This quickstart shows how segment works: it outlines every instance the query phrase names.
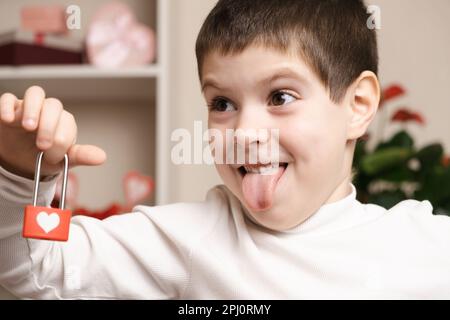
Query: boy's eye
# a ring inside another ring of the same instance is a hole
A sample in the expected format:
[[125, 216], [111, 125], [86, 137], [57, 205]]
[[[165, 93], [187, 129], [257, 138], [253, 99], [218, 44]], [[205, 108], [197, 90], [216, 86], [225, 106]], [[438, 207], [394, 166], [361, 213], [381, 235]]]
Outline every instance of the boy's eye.
[[210, 111], [224, 112], [228, 112], [236, 110], [232, 103], [225, 99], [221, 98], [215, 98], [208, 106]]
[[278, 91], [273, 94], [272, 95], [270, 99], [271, 104], [275, 106], [280, 106], [294, 101], [297, 100], [294, 96], [286, 92], [282, 91]]

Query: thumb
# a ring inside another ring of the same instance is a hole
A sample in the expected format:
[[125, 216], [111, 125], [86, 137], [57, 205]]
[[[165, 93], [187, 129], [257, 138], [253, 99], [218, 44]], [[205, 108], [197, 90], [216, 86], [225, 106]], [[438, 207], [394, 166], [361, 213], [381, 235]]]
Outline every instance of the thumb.
[[90, 145], [84, 145], [74, 144], [68, 151], [69, 162], [71, 167], [78, 166], [95, 166], [103, 164], [107, 158], [106, 154], [104, 150], [96, 146]]

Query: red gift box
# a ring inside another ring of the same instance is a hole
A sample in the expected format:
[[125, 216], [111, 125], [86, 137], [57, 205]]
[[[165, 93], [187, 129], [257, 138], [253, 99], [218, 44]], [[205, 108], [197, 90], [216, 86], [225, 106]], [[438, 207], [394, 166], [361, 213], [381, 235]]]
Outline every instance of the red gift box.
[[42, 64], [79, 64], [83, 62], [83, 42], [69, 37], [63, 36], [36, 34], [26, 31], [11, 31], [0, 35], [0, 65], [11, 65]]
[[41, 33], [65, 33], [67, 32], [65, 8], [60, 5], [29, 5], [22, 8], [21, 13], [21, 25], [22, 29], [34, 32]]

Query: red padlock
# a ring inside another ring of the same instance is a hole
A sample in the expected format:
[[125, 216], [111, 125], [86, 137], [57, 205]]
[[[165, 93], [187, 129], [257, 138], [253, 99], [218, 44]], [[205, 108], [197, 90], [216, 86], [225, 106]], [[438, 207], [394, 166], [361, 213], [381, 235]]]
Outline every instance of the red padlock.
[[67, 154], [64, 157], [64, 167], [60, 207], [59, 209], [48, 207], [37, 207], [37, 198], [39, 187], [40, 173], [42, 158], [44, 153], [40, 152], [37, 157], [35, 175], [35, 182], [33, 196], [33, 205], [26, 206], [25, 210], [22, 236], [25, 238], [30, 238], [46, 240], [61, 241], [68, 241], [70, 222], [72, 214], [70, 210], [64, 210], [66, 189], [67, 189], [68, 163], [69, 162]]

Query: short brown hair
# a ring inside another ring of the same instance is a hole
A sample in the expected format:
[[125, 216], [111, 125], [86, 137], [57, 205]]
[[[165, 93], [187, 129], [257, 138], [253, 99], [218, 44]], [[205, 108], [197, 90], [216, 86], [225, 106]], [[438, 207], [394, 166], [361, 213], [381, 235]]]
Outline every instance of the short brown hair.
[[330, 93], [330, 98], [338, 103], [344, 95], [348, 87], [363, 71], [368, 70], [378, 74], [378, 55], [376, 35], [375, 30], [368, 28], [367, 23], [369, 16], [362, 0], [220, 0], [207, 17], [199, 33], [196, 44], [196, 53], [200, 80], [202, 80], [202, 65], [207, 54], [216, 51], [223, 55], [240, 53], [253, 43], [286, 52], [291, 49], [297, 49], [302, 58], [310, 65]]

